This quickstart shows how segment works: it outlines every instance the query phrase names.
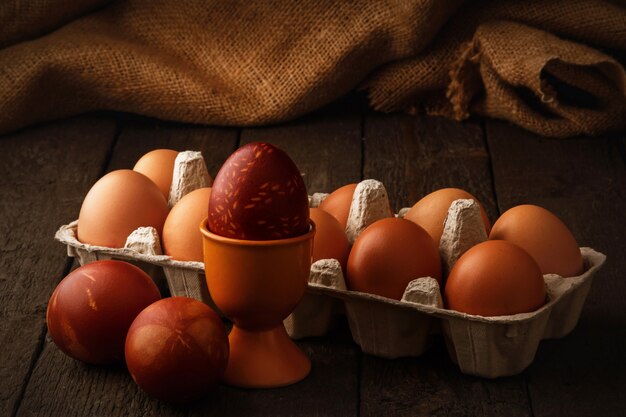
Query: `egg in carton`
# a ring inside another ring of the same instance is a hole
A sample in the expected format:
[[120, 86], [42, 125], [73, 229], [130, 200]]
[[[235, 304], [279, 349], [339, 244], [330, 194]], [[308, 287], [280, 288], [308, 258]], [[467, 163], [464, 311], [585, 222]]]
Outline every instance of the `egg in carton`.
[[[175, 296], [184, 296], [194, 298], [205, 302], [218, 311], [209, 295], [204, 276], [204, 266], [203, 262], [183, 261], [177, 261], [168, 256], [163, 254], [161, 245], [157, 231], [152, 227], [140, 227], [129, 235], [124, 248], [111, 248], [86, 244], [79, 241], [76, 234], [78, 222], [74, 222], [63, 226], [54, 234], [57, 240], [67, 245], [68, 256], [76, 257], [81, 265], [98, 260], [109, 259], [118, 259], [132, 262], [144, 269], [158, 284], [163, 274], [171, 294]], [[171, 186], [167, 206], [172, 207], [185, 195], [199, 188], [212, 186], [212, 181], [201, 153], [196, 151], [183, 151], [178, 154], [175, 161]]]
[[[463, 373], [492, 378], [520, 373], [532, 363], [541, 339], [564, 337], [575, 327], [595, 273], [605, 261], [605, 256], [589, 248], [581, 248], [585, 270], [580, 276], [564, 278], [553, 274], [543, 275], [547, 293], [547, 304], [533, 312], [499, 317], [482, 317], [445, 309], [437, 280], [430, 277], [418, 277], [409, 283], [400, 301], [375, 295], [348, 290], [337, 260], [319, 260], [312, 265], [308, 291], [303, 300], [285, 322], [288, 333], [295, 338], [323, 335], [329, 331], [336, 313], [345, 313], [353, 338], [365, 353], [385, 358], [419, 356], [427, 350], [435, 333], [442, 332], [449, 355]], [[473, 200], [456, 200], [450, 205], [439, 248], [445, 277], [460, 257], [470, 248], [487, 239], [478, 204]], [[382, 183], [374, 180], [365, 180], [356, 186], [345, 231], [352, 244], [365, 228], [376, 221], [390, 216], [389, 199]], [[310, 199], [310, 207], [316, 207], [326, 198], [327, 194], [314, 194]], [[401, 218], [409, 209], [405, 208], [397, 214]]]

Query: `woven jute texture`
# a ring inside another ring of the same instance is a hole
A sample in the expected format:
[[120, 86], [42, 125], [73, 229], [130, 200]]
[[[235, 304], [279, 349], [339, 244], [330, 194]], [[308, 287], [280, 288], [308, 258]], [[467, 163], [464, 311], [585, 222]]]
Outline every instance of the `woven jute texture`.
[[402, 110], [444, 115], [459, 120], [478, 114], [508, 120], [540, 135], [562, 137], [626, 129], [626, 75], [621, 64], [610, 55], [624, 56], [626, 49], [626, 7], [623, 3], [597, 0], [492, 1], [398, 0], [337, 1], [333, 0], [268, 1], [132, 0], [111, 2], [106, 0], [3, 0], [0, 9], [0, 133], [35, 123], [94, 110], [117, 110], [185, 122], [221, 125], [259, 125], [284, 121], [312, 111], [356, 88], [367, 91], [372, 108], [384, 111]]

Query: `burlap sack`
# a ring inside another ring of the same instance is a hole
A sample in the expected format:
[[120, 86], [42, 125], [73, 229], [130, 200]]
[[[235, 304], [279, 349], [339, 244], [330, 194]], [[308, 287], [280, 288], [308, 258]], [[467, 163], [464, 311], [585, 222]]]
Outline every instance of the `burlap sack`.
[[374, 109], [421, 111], [463, 119], [475, 113], [509, 120], [539, 134], [559, 137], [626, 128], [626, 76], [621, 65], [605, 53], [609, 50], [626, 52], [626, 7], [601, 0], [547, 1], [392, 1], [360, 1], [304, 0], [296, 2], [244, 1], [236, 2], [189, 0], [131, 0], [108, 3], [104, 0], [6, 0], [0, 3], [0, 84], [0, 133], [30, 124], [99, 109], [132, 112], [176, 121], [224, 125], [255, 125], [280, 122], [314, 110], [357, 87], [367, 91]]

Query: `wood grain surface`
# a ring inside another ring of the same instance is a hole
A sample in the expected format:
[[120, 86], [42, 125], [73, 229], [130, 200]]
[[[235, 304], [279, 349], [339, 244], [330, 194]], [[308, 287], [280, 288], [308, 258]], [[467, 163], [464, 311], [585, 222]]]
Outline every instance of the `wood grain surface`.
[[[623, 237], [626, 233], [626, 133], [599, 138], [548, 140], [498, 121], [458, 123], [435, 117], [375, 113], [365, 110], [361, 100], [349, 98], [293, 122], [267, 127], [241, 129], [194, 126], [118, 114], [89, 115], [26, 129], [0, 138], [0, 319], [0, 341], [3, 353], [0, 362], [0, 416], [198, 416], [205, 415], [262, 416], [357, 416], [609, 416], [626, 415], [626, 287]], [[289, 153], [304, 175], [309, 192], [329, 192], [345, 184], [371, 177], [383, 181], [388, 190], [394, 209], [409, 206], [428, 193], [442, 187], [461, 187], [474, 194], [484, 205], [492, 222], [505, 210], [520, 203], [540, 204], [557, 214], [568, 224], [581, 246], [590, 246], [608, 255], [608, 262], [594, 281], [578, 326], [565, 339], [542, 341], [533, 364], [518, 376], [491, 380], [463, 375], [449, 358], [443, 341], [437, 336], [432, 346], [422, 357], [387, 360], [364, 355], [352, 339], [345, 319], [328, 335], [296, 342], [312, 358], [313, 368], [308, 378], [294, 386], [267, 390], [247, 390], [220, 385], [202, 401], [188, 406], [173, 406], [148, 397], [135, 385], [124, 366], [102, 367], [84, 365], [65, 356], [46, 335], [45, 311], [50, 293], [72, 266], [63, 246], [53, 240], [54, 230], [77, 217], [82, 199], [95, 180], [112, 169], [131, 168], [141, 155], [155, 148], [202, 151], [213, 177], [229, 154], [240, 145], [259, 140], [272, 142]]]
[[115, 134], [115, 121], [110, 118], [82, 117], [33, 128], [2, 137], [0, 141], [0, 265], [0, 405], [0, 415], [13, 415], [18, 408], [31, 373], [41, 351], [45, 332], [45, 314], [48, 300], [54, 288], [69, 268], [66, 253], [53, 238], [58, 227], [76, 217], [85, 194], [96, 179], [100, 176]]

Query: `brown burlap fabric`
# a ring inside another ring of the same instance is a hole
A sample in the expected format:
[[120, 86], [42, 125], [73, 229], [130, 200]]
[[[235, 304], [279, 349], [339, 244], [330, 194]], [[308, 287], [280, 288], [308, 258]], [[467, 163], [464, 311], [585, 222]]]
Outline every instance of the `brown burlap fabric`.
[[460, 1], [427, 0], [401, 1], [368, 1], [304, 0], [298, 2], [174, 0], [133, 0], [110, 2], [103, 0], [5, 0], [0, 3], [0, 115], [0, 133], [30, 124], [93, 110], [120, 110], [176, 121], [224, 125], [257, 125], [283, 121], [311, 111], [358, 87], [367, 91], [373, 108], [380, 110], [428, 111], [462, 120], [475, 113], [508, 120], [539, 134], [558, 137], [626, 129], [626, 75], [622, 66], [609, 55], [626, 53], [626, 5], [602, 0]]

